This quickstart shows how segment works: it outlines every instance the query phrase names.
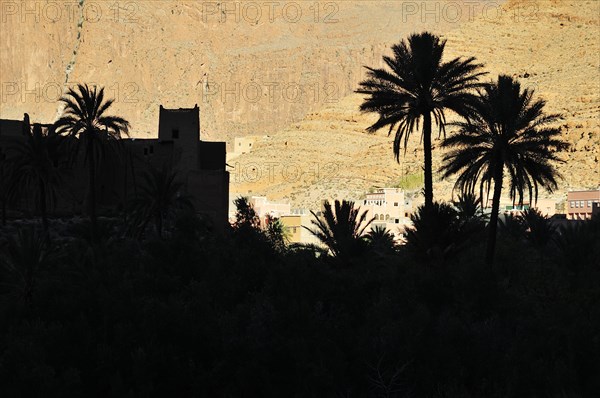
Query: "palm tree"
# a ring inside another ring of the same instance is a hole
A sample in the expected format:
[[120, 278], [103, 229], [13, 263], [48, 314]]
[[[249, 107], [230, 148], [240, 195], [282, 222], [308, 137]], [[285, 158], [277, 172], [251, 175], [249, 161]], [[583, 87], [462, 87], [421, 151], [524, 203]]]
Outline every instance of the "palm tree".
[[407, 248], [416, 255], [419, 259], [441, 264], [443, 261], [452, 257], [464, 247], [465, 243], [461, 233], [459, 218], [457, 210], [447, 203], [434, 202], [431, 207], [419, 206], [416, 211], [410, 217], [413, 226], [406, 229], [404, 235]]
[[483, 218], [482, 214], [483, 210], [481, 206], [481, 200], [478, 196], [471, 192], [464, 192], [459, 195], [457, 199], [452, 202], [458, 213], [459, 219], [466, 221]]
[[155, 228], [158, 236], [162, 238], [162, 233], [165, 221], [178, 210], [185, 208], [191, 209], [193, 206], [189, 197], [181, 194], [184, 188], [184, 184], [177, 180], [178, 174], [165, 166], [160, 170], [153, 167], [146, 171], [142, 175], [142, 184], [139, 192], [136, 197], [132, 200], [131, 207], [142, 223], [142, 232], [150, 219], [154, 220]]
[[47, 233], [49, 229], [47, 214], [48, 205], [52, 206], [56, 199], [57, 188], [60, 184], [60, 176], [58, 169], [60, 138], [50, 128], [45, 135], [40, 124], [34, 124], [32, 131], [28, 135], [26, 141], [17, 143], [14, 154], [12, 179], [9, 188], [15, 196], [22, 196], [32, 195], [33, 199], [41, 214], [44, 231]]
[[367, 220], [367, 211], [360, 212], [360, 208], [354, 207], [354, 202], [350, 201], [341, 201], [335, 200], [333, 209], [330, 201], [325, 201], [323, 209], [322, 215], [317, 215], [314, 211], [310, 211], [314, 218], [311, 222], [316, 228], [303, 227], [322, 242], [331, 252], [336, 257], [345, 262], [354, 255], [359, 254], [363, 246], [363, 233], [374, 219]]
[[433, 202], [432, 151], [431, 135], [432, 131], [432, 117], [439, 129], [439, 135], [445, 134], [446, 110], [450, 110], [468, 119], [474, 110], [475, 97], [471, 91], [481, 86], [477, 80], [485, 73], [479, 71], [482, 65], [476, 63], [473, 57], [465, 59], [456, 58], [448, 62], [442, 62], [446, 41], [428, 32], [410, 35], [408, 40], [393, 46], [394, 56], [383, 58], [390, 71], [383, 69], [375, 69], [368, 67], [367, 80], [360, 83], [360, 89], [355, 92], [370, 96], [360, 106], [360, 111], [378, 113], [379, 119], [367, 130], [373, 132], [384, 127], [389, 127], [388, 136], [395, 128], [395, 137], [393, 147], [395, 158], [399, 162], [400, 147], [403, 139], [405, 152], [409, 137], [423, 122], [422, 135], [424, 154], [424, 190], [426, 207], [431, 207]]
[[500, 199], [506, 169], [511, 199], [522, 204], [525, 189], [529, 194], [529, 199], [534, 198], [537, 202], [538, 188], [542, 187], [550, 191], [557, 188], [557, 180], [558, 174], [551, 161], [560, 161], [555, 152], [568, 148], [568, 144], [560, 140], [560, 129], [548, 126], [559, 119], [560, 115], [546, 115], [543, 111], [546, 102], [542, 100], [533, 101], [533, 90], [526, 89], [522, 90], [519, 83], [508, 76], [501, 75], [496, 83], [486, 85], [484, 89], [479, 90], [477, 112], [470, 121], [455, 123], [459, 131], [445, 140], [442, 146], [453, 149], [444, 157], [443, 179], [455, 174], [460, 174], [455, 184], [462, 192], [474, 192], [479, 182], [479, 195], [483, 197], [484, 186], [489, 193], [492, 182], [494, 187], [486, 256], [486, 262], [491, 265], [494, 256]]
[[286, 251], [287, 246], [286, 246], [290, 239], [290, 235], [285, 226], [279, 218], [268, 215], [266, 217], [264, 231], [266, 237], [271, 244], [275, 251], [282, 253]]
[[383, 226], [377, 226], [370, 230], [366, 235], [366, 239], [368, 243], [371, 250], [380, 257], [384, 257], [395, 253], [398, 247], [393, 234]]
[[120, 139], [122, 134], [128, 134], [130, 123], [121, 117], [105, 115], [107, 111], [113, 103], [113, 99], [104, 100], [104, 87], [99, 90], [95, 87], [91, 88], [86, 85], [79, 84], [75, 89], [71, 88], [61, 100], [65, 106], [62, 117], [55, 122], [56, 133], [63, 134], [79, 139], [74, 147], [75, 157], [78, 152], [80, 143], [84, 146], [85, 158], [88, 169], [88, 209], [92, 230], [93, 237], [97, 228], [96, 207], [96, 171], [100, 158], [104, 155], [106, 144]]
[[233, 226], [236, 230], [244, 229], [248, 228], [249, 229], [260, 230], [260, 219], [256, 212], [254, 208], [249, 202], [247, 198], [240, 196], [234, 200], [234, 204], [236, 207], [236, 214], [235, 218], [236, 220]]
[[553, 241], [557, 231], [557, 227], [553, 225], [548, 217], [535, 208], [530, 208], [522, 212], [519, 216], [518, 216], [522, 225], [525, 227], [525, 237], [534, 248], [538, 251], [540, 264], [542, 263], [544, 253], [548, 245]]

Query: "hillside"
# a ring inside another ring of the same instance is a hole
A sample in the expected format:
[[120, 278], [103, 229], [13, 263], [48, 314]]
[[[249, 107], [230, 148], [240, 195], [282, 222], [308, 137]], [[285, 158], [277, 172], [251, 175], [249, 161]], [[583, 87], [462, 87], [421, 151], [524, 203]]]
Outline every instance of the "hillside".
[[[557, 192], [551, 195], [543, 193], [544, 197], [563, 198], [567, 189], [593, 188], [600, 185], [600, 74], [599, 66], [600, 40], [599, 3], [594, 1], [512, 1], [504, 5], [500, 18], [481, 18], [470, 21], [447, 33], [436, 29], [435, 32], [448, 39], [447, 56], [475, 56], [486, 65], [490, 80], [500, 73], [513, 74], [547, 101], [547, 112], [563, 114], [564, 118], [562, 125], [564, 137], [572, 144], [571, 151], [562, 155], [566, 163], [557, 166], [564, 177]], [[353, 93], [338, 103], [309, 115], [303, 120], [258, 143], [253, 152], [235, 159], [238, 169], [233, 178], [232, 192], [264, 194], [275, 199], [291, 200], [294, 205], [311, 207], [318, 206], [318, 198], [332, 198], [336, 195], [357, 199], [370, 187], [397, 184], [403, 175], [418, 173], [421, 167], [422, 153], [417, 135], [409, 145], [407, 153], [398, 165], [393, 159], [390, 138], [381, 132], [375, 135], [367, 134], [365, 130], [373, 120], [372, 115], [362, 115], [357, 111], [362, 98]], [[268, 174], [264, 172], [259, 180], [249, 172], [256, 165], [261, 165], [266, 170], [271, 159], [283, 159], [309, 172], [314, 164], [324, 165], [334, 162], [336, 175], [326, 175], [318, 181], [287, 181], [282, 172]], [[436, 198], [447, 199], [451, 197], [453, 181], [441, 181], [437, 177], [434, 186]], [[441, 151], [434, 150], [434, 169], [440, 166]]]
[[[81, 81], [101, 85], [115, 98], [114, 112], [131, 120], [134, 137], [155, 137], [159, 104], [170, 107], [200, 106], [203, 139], [231, 141], [236, 136], [269, 136], [257, 142], [253, 152], [234, 159], [231, 192], [267, 195], [274, 200], [290, 199], [294, 206], [315, 207], [321, 198], [345, 197], [358, 198], [371, 187], [396, 184], [404, 175], [413, 181], [421, 167], [421, 152], [417, 134], [399, 165], [392, 159], [391, 140], [382, 133], [371, 135], [364, 132], [373, 116], [359, 114], [360, 97], [352, 93], [364, 75], [363, 65], [379, 66], [390, 46], [414, 31], [430, 30], [448, 39], [446, 56], [474, 56], [485, 64], [491, 78], [502, 72], [514, 75], [548, 101], [547, 111], [564, 114], [564, 135], [573, 145], [560, 169], [564, 176], [558, 197], [567, 189], [597, 187], [600, 183], [600, 19], [600, 2], [592, 0], [514, 0], [503, 2], [442, 1], [438, 2], [356, 1], [330, 2], [282, 2], [272, 9], [259, 2], [198, 2], [179, 0], [156, 1], [59, 3], [34, 1], [14, 2], [0, 1], [0, 118], [20, 118], [27, 111], [34, 121], [52, 122], [59, 111], [56, 100], [65, 88]], [[452, 182], [435, 181], [435, 193], [438, 198], [450, 198]], [[434, 151], [434, 160], [439, 167], [440, 151]]]

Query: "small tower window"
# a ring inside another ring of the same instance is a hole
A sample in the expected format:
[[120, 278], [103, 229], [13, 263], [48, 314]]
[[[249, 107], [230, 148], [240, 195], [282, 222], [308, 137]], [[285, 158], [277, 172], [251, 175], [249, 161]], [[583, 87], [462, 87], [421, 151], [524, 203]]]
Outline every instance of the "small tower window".
[[172, 139], [178, 139], [179, 137], [179, 130], [177, 129], [172, 129]]
[[149, 153], [152, 154], [154, 153], [153, 145], [150, 145], [149, 148]]

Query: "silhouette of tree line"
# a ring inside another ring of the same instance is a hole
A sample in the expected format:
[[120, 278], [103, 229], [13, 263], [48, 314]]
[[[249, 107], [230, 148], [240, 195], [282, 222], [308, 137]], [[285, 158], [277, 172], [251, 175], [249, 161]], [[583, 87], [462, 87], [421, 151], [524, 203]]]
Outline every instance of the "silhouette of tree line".
[[[322, 245], [291, 244], [283, 223], [272, 217], [263, 223], [245, 198], [236, 199], [236, 222], [219, 234], [209, 220], [194, 212], [170, 169], [148, 169], [139, 193], [118, 217], [95, 217], [94, 187], [98, 160], [128, 127], [126, 120], [104, 115], [110, 104], [100, 91], [83, 86], [70, 92], [64, 117], [45, 135], [34, 127], [19, 159], [0, 162], [0, 192], [3, 206], [23, 189], [33, 192], [43, 220], [60, 177], [55, 168], [57, 154], [72, 154], [82, 144], [89, 173], [89, 220], [72, 219], [62, 223], [43, 221], [41, 229], [26, 221], [7, 223], [0, 231], [0, 389], [5, 397], [48, 397], [272, 397], [574, 397], [593, 396], [600, 388], [599, 292], [600, 218], [558, 226], [534, 209], [498, 221], [499, 199], [505, 179], [512, 197], [520, 201], [525, 193], [535, 197], [539, 187], [556, 188], [555, 153], [566, 147], [551, 125], [558, 117], [543, 114], [544, 103], [508, 76], [486, 84], [477, 81], [483, 74], [473, 58], [441, 62], [445, 43], [427, 32], [394, 46], [394, 57], [384, 59], [391, 71], [372, 69], [359, 91], [369, 95], [361, 109], [381, 115], [371, 130], [388, 127], [395, 132], [394, 153], [399, 158], [402, 140], [422, 127], [425, 156], [425, 204], [411, 216], [413, 226], [406, 231], [402, 246], [383, 228], [368, 229], [372, 220], [351, 201], [326, 202], [321, 213], [313, 213], [312, 231]], [[441, 172], [444, 178], [458, 174], [456, 188], [461, 192], [452, 204], [433, 201], [430, 127], [434, 120], [445, 136], [445, 110], [454, 112], [463, 120], [450, 124], [458, 130], [442, 142], [448, 149]], [[482, 211], [482, 196], [493, 187], [493, 211], [489, 216]], [[146, 229], [153, 222], [155, 234]]]

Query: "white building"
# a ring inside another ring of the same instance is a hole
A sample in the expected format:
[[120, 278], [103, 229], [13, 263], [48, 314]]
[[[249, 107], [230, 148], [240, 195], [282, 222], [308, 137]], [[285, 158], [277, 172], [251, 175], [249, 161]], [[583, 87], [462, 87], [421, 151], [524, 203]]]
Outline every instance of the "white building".
[[367, 215], [368, 219], [375, 218], [370, 227], [382, 226], [392, 233], [397, 237], [400, 237], [407, 226], [411, 225], [410, 216], [413, 210], [412, 200], [406, 196], [404, 191], [398, 188], [379, 188], [374, 192], [366, 194], [365, 198], [360, 205], [362, 210], [367, 210]]

